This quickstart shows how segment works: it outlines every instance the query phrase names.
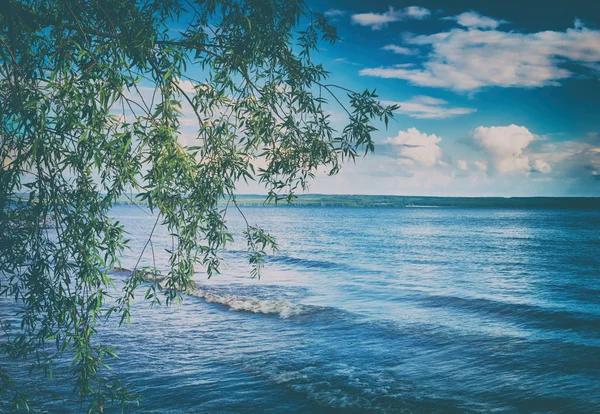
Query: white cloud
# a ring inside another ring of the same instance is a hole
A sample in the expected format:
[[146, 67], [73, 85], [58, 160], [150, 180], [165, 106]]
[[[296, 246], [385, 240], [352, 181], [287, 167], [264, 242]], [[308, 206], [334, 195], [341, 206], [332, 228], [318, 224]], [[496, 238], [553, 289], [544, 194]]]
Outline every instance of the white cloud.
[[426, 8], [421, 7], [417, 6], [409, 6], [404, 9], [404, 14], [409, 17], [411, 18], [420, 20], [429, 17], [432, 13]]
[[458, 107], [446, 107], [447, 101], [427, 96], [416, 96], [409, 100], [401, 102], [383, 101], [384, 104], [389, 105], [395, 104], [400, 105], [400, 108], [395, 112], [405, 114], [414, 118], [423, 119], [441, 119], [450, 118], [456, 116], [469, 114], [478, 111], [474, 108]]
[[552, 170], [550, 165], [545, 161], [541, 159], [535, 159], [533, 163], [533, 170], [538, 172], [545, 173], [550, 173]]
[[186, 93], [192, 93], [196, 92], [195, 83], [189, 80], [184, 80], [179, 78], [176, 80], [177, 86], [178, 84], [179, 89]]
[[387, 138], [386, 143], [391, 144], [399, 156], [398, 163], [402, 165], [410, 166], [415, 165], [430, 167], [437, 165], [441, 161], [442, 155], [442, 149], [437, 145], [443, 139], [433, 134], [429, 135], [421, 132], [414, 127], [404, 131], [400, 130], [396, 136]]
[[487, 86], [510, 87], [540, 87], [550, 85], [558, 85], [560, 81], [573, 76], [572, 72], [564, 66], [565, 62], [594, 70], [600, 61], [600, 30], [587, 29], [580, 23], [576, 23], [574, 28], [567, 29], [565, 32], [547, 31], [532, 33], [506, 32], [497, 30], [457, 29], [430, 35], [423, 35], [405, 38], [405, 43], [420, 46], [430, 47], [431, 51], [426, 60], [420, 67], [405, 65], [362, 69], [359, 74], [386, 78], [405, 79], [416, 85], [452, 89], [458, 91], [476, 90]]
[[532, 156], [535, 160], [533, 166], [533, 171], [550, 172], [557, 176], [577, 180], [585, 180], [594, 175], [594, 171], [600, 170], [600, 142], [588, 136], [587, 138], [558, 142], [550, 142], [542, 143]]
[[343, 63], [355, 66], [362, 66], [361, 64], [350, 60], [347, 59], [349, 58], [343, 57], [342, 58], [338, 58], [334, 59], [334, 61], [339, 63]]
[[457, 22], [461, 26], [469, 28], [490, 29], [495, 29], [500, 25], [507, 22], [503, 20], [498, 20], [484, 16], [483, 16], [476, 12], [471, 11], [462, 13], [456, 16], [448, 17], [444, 18], [444, 20], [453, 20]]
[[464, 171], [468, 170], [468, 165], [466, 161], [464, 160], [458, 160], [457, 163], [457, 168]]
[[507, 174], [516, 173], [527, 175], [533, 171], [537, 171], [546, 173], [551, 171], [549, 164], [540, 160], [537, 162], [531, 160], [529, 155], [525, 153], [526, 149], [537, 137], [524, 126], [518, 126], [513, 124], [508, 126], [494, 126], [488, 127], [480, 126], [473, 131], [473, 139], [476, 145], [483, 149], [490, 157], [490, 164], [493, 168], [492, 172]]
[[409, 55], [415, 54], [415, 50], [400, 46], [392, 44], [389, 44], [383, 47], [382, 46], [382, 50], [391, 51], [396, 54]]
[[475, 161], [474, 163], [476, 168], [481, 171], [487, 171], [488, 167], [488, 165], [486, 162], [482, 161]]
[[356, 14], [352, 15], [352, 22], [364, 26], [370, 26], [374, 30], [379, 30], [385, 26], [389, 23], [399, 21], [401, 18], [401, 12], [397, 11], [390, 7], [388, 11], [380, 14], [376, 13], [366, 13]]
[[379, 30], [391, 23], [400, 21], [406, 19], [417, 19], [419, 20], [427, 18], [431, 14], [429, 10], [425, 8], [414, 6], [412, 6], [397, 10], [391, 7], [385, 13], [371, 13], [373, 12], [356, 14], [352, 15], [351, 19], [354, 24], [371, 27], [372, 30]]
[[338, 17], [343, 15], [347, 13], [346, 12], [342, 10], [332, 8], [324, 12], [324, 15], [328, 17]]

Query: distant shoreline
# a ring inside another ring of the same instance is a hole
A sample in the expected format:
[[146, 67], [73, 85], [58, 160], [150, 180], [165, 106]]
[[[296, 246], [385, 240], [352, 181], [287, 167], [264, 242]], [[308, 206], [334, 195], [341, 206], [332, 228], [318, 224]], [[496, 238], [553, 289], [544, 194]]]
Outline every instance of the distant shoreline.
[[[600, 209], [600, 197], [547, 197], [543, 196], [529, 197], [450, 197], [428, 196], [401, 196], [379, 195], [338, 195], [316, 194], [300, 194], [290, 205], [285, 201], [265, 203], [267, 195], [249, 194], [241, 194], [236, 196], [237, 204], [241, 206], [250, 207], [255, 206], [292, 208], [297, 207], [371, 207], [394, 208], [432, 208], [436, 207], [455, 208], [552, 208], [575, 209]], [[145, 206], [145, 202], [137, 199], [135, 195], [120, 197], [114, 205], [126, 205], [135, 204]], [[28, 195], [24, 193], [17, 195], [23, 200], [28, 200]], [[227, 200], [223, 199], [222, 205], [226, 204]]]
[[600, 197], [515, 197], [511, 198], [495, 197], [440, 197], [418, 196], [338, 195], [304, 194], [299, 196], [290, 204], [283, 200], [278, 203], [270, 202], [265, 205], [266, 195], [236, 195], [237, 205], [247, 207], [256, 206], [293, 208], [298, 207], [355, 207], [359, 208], [370, 207], [393, 208], [521, 208], [554, 208], [577, 209], [600, 209]]

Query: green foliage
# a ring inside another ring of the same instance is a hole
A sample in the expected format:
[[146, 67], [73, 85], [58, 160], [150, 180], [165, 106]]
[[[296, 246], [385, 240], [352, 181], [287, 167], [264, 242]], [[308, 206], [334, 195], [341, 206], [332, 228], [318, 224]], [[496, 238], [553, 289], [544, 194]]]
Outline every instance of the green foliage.
[[[51, 373], [53, 359], [70, 355], [76, 393], [96, 412], [110, 399], [124, 403], [138, 398], [115, 382], [106, 382], [100, 373], [107, 357], [115, 357], [112, 348], [94, 341], [98, 320], [115, 313], [123, 323], [130, 320], [130, 304], [145, 272], [156, 275], [157, 269], [133, 272], [115, 304], [108, 306], [106, 296], [116, 294], [110, 274], [127, 244], [123, 227], [109, 216], [111, 206], [128, 194], [134, 194], [153, 211], [174, 237], [168, 267], [160, 288], [147, 290], [147, 299], [171, 303], [192, 286], [192, 276], [200, 266], [210, 276], [219, 273], [219, 250], [232, 240], [221, 201], [234, 205], [236, 183], [256, 179], [268, 189], [268, 200], [293, 200], [295, 191], [303, 191], [319, 167], [337, 174], [343, 161], [373, 150], [373, 119], [387, 123], [394, 108], [381, 107], [374, 92], [357, 93], [326, 83], [327, 71], [310, 59], [320, 42], [335, 42], [337, 33], [322, 15], [310, 11], [302, 0], [152, 0], [141, 2], [117, 0], [5, 0], [0, 3], [0, 264], [0, 295], [13, 298], [19, 306], [20, 330], [3, 338], [2, 350], [14, 358], [27, 358], [44, 372]], [[253, 276], [258, 276], [266, 252], [277, 247], [272, 236], [249, 224], [245, 233]], [[324, 96], [335, 99], [348, 115], [348, 124], [339, 133], [331, 127]], [[192, 137], [182, 122], [183, 112], [191, 114], [197, 122]], [[3, 384], [11, 383], [2, 371]]]
[[17, 386], [12, 380], [4, 368], [0, 366], [0, 401], [8, 398], [6, 397], [10, 397], [9, 404], [10, 402], [11, 407], [17, 410], [23, 409], [30, 410], [27, 401], [27, 397]]

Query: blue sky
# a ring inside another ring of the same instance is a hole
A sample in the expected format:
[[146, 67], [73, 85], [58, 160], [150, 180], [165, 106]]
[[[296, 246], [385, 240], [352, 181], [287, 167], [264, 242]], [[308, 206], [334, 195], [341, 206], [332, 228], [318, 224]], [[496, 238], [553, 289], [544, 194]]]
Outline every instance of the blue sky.
[[[584, 195], [600, 197], [600, 41], [600, 1], [543, 2], [522, 0], [518, 1], [416, 1], [412, 2], [370, 1], [322, 1], [312, 3], [313, 9], [324, 12], [337, 27], [341, 41], [333, 45], [323, 45], [318, 58], [331, 73], [331, 81], [356, 90], [376, 88], [382, 101], [400, 103], [401, 107], [389, 129], [376, 132], [376, 153], [344, 167], [337, 177], [319, 176], [310, 187], [312, 193], [484, 196]], [[332, 106], [332, 119], [342, 118], [342, 111]]]

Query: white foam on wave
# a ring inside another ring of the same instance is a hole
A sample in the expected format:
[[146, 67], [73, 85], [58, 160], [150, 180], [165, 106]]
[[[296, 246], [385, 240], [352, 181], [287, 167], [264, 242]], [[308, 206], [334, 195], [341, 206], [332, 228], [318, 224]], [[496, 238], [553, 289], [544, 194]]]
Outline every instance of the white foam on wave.
[[285, 300], [270, 300], [224, 294], [226, 295], [221, 295], [215, 292], [198, 286], [196, 289], [187, 293], [196, 297], [201, 298], [210, 303], [215, 303], [227, 306], [234, 311], [242, 311], [263, 314], [274, 314], [278, 315], [282, 318], [287, 318], [305, 313], [307, 310], [306, 306], [291, 303]]
[[[298, 304], [294, 304], [286, 300], [272, 300], [226, 294], [220, 294], [216, 291], [205, 288], [196, 284], [195, 288], [184, 293], [203, 299], [207, 302], [220, 304], [228, 307], [234, 311], [242, 311], [261, 314], [273, 314], [278, 315], [282, 318], [287, 318], [308, 312], [308, 307]], [[163, 285], [165, 276], [153, 278], [149, 273], [143, 273], [142, 276], [145, 280]], [[114, 267], [113, 273], [131, 276], [136, 272], [125, 268]]]

